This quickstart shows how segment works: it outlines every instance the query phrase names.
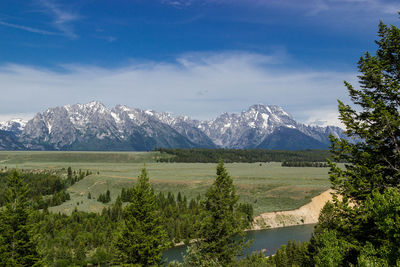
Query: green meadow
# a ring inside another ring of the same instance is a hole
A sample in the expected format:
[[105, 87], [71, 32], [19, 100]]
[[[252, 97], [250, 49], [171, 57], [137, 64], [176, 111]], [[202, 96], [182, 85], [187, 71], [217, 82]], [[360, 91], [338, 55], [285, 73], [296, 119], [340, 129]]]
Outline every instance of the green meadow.
[[[46, 169], [55, 170], [66, 176], [66, 170], [69, 166], [76, 171], [89, 171], [93, 173], [67, 189], [72, 199], [59, 206], [50, 208], [54, 212], [61, 212], [69, 214], [76, 206], [77, 210], [100, 212], [106, 206], [111, 204], [120, 193], [122, 188], [132, 187], [141, 169], [145, 166], [148, 171], [152, 185], [156, 191], [181, 193], [190, 199], [204, 194], [215, 178], [216, 164], [206, 163], [157, 163], [157, 159], [169, 156], [158, 152], [8, 152], [0, 152], [0, 168], [10, 168], [42, 170]], [[255, 211], [255, 215], [265, 212], [295, 209], [309, 202], [311, 198], [328, 189], [330, 184], [328, 178], [328, 168], [300, 167], [281, 167], [281, 163], [263, 163], [234, 163], [226, 164], [227, 169], [233, 179], [241, 201], [252, 203]], [[108, 204], [104, 204], [93, 199], [110, 189], [112, 201]], [[87, 199], [90, 192], [92, 199]]]

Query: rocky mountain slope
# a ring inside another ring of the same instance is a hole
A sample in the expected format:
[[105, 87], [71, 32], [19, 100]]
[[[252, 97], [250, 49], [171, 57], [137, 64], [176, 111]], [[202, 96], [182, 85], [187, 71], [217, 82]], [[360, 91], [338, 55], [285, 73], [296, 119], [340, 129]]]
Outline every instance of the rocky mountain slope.
[[225, 113], [210, 121], [193, 120], [185, 116], [174, 117], [169, 113], [159, 112], [148, 110], [133, 109], [123, 105], [118, 105], [110, 109], [99, 102], [95, 101], [85, 104], [68, 105], [61, 107], [49, 108], [45, 112], [36, 114], [33, 119], [27, 122], [16, 120], [0, 123], [0, 128], [3, 132], [0, 139], [8, 138], [6, 143], [10, 146], [3, 145], [0, 149], [14, 149], [10, 142], [12, 136], [16, 146], [34, 150], [151, 150], [157, 147], [174, 148], [214, 148], [218, 147], [243, 149], [248, 148], [279, 149], [290, 149], [327, 148], [329, 144], [328, 135], [332, 134], [338, 137], [344, 137], [343, 131], [337, 127], [315, 127], [302, 124], [294, 120], [292, 116], [278, 106], [254, 105], [239, 114], [231, 114]]

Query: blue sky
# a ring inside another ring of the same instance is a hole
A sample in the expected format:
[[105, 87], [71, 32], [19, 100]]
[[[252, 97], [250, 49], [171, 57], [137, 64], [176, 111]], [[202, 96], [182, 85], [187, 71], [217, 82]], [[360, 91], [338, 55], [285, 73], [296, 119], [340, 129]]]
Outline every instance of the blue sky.
[[400, 2], [393, 0], [284, 0], [115, 0], [111, 1], [93, 0], [68, 1], [56, 0], [2, 0], [0, 4], [0, 86], [2, 94], [0, 101], [0, 120], [16, 117], [28, 118], [48, 107], [98, 100], [111, 107], [117, 104], [125, 104], [129, 106], [188, 115], [194, 118], [205, 119], [211, 118], [222, 112], [239, 112], [252, 104], [259, 103], [281, 105], [300, 121], [319, 124], [337, 123], [336, 98], [347, 100], [343, 79], [356, 83], [356, 62], [365, 50], [374, 51], [377, 27], [380, 19], [389, 24], [399, 25]]

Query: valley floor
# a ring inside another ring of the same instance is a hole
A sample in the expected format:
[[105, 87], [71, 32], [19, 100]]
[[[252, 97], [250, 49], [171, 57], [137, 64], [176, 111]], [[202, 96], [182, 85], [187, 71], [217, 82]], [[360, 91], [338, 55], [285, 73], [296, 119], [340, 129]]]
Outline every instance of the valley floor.
[[[120, 193], [122, 188], [127, 188], [133, 186], [141, 169], [145, 166], [148, 171], [151, 182], [156, 191], [169, 192], [176, 194], [180, 192], [189, 200], [205, 193], [216, 177], [216, 163], [162, 163], [156, 162], [160, 155], [158, 152], [24, 152], [0, 152], [0, 168], [9, 168], [51, 170], [57, 170], [66, 173], [66, 169], [70, 166], [75, 172], [81, 170], [85, 172], [89, 170], [92, 174], [79, 181], [67, 189], [72, 198], [59, 206], [49, 208], [52, 212], [69, 214], [75, 209], [90, 212], [100, 212], [103, 208], [112, 204]], [[280, 162], [260, 163], [230, 163], [225, 165], [234, 182], [241, 202], [251, 203], [254, 208], [254, 216], [270, 212], [296, 209], [310, 202], [312, 198], [320, 194], [329, 188], [328, 168], [302, 167], [282, 167]], [[111, 202], [106, 204], [96, 201], [99, 195], [104, 194], [108, 189], [111, 193]], [[88, 199], [89, 192], [93, 198]]]

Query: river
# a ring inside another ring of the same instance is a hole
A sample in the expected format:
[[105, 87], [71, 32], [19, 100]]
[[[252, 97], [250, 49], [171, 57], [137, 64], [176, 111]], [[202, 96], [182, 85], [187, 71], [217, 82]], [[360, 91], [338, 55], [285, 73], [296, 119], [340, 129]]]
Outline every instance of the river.
[[[287, 244], [288, 240], [304, 241], [308, 241], [311, 237], [315, 224], [310, 224], [306, 225], [303, 225], [279, 228], [265, 230], [251, 231], [246, 232], [246, 239], [252, 239], [254, 240], [249, 248], [244, 250], [244, 255], [249, 254], [253, 252], [263, 250], [266, 256], [274, 254], [280, 246]], [[175, 260], [178, 261], [183, 261], [182, 255], [186, 250], [186, 246], [179, 246], [170, 249], [164, 252], [163, 255], [164, 260], [171, 261]]]

